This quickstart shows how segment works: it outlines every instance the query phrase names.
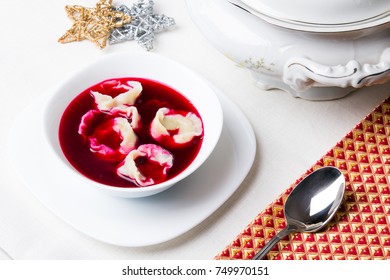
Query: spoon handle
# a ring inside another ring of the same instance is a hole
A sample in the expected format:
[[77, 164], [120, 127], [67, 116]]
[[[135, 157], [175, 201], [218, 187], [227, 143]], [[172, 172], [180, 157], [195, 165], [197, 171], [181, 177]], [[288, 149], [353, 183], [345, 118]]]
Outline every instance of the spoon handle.
[[289, 234], [295, 231], [296, 229], [289, 226], [287, 226], [279, 232], [267, 243], [265, 245], [252, 259], [253, 260], [262, 260], [273, 247], [282, 239]]

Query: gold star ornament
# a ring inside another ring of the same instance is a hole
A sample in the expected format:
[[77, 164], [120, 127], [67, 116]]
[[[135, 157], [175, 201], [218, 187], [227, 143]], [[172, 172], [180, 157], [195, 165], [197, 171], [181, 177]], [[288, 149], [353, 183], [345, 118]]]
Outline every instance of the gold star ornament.
[[108, 38], [112, 29], [121, 27], [131, 21], [131, 16], [119, 11], [114, 10], [112, 4], [112, 0], [101, 0], [97, 3], [95, 8], [87, 8], [77, 5], [69, 5], [65, 7], [68, 17], [74, 22], [72, 26], [58, 41], [61, 43], [66, 43], [85, 40], [84, 39], [90, 40], [98, 46], [98, 47], [102, 49], [106, 46]]

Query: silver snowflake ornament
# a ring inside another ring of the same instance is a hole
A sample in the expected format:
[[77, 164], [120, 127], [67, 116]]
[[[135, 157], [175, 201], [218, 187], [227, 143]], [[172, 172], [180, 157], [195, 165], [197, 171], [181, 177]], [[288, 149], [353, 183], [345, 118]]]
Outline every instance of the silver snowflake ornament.
[[174, 25], [175, 23], [174, 19], [163, 15], [154, 14], [153, 9], [154, 2], [151, 0], [141, 0], [136, 3], [130, 9], [126, 6], [122, 5], [114, 9], [131, 16], [131, 22], [120, 27], [112, 30], [108, 39], [110, 44], [120, 43], [125, 41], [134, 40], [145, 49], [149, 51], [153, 49], [153, 44], [155, 33], [162, 31]]

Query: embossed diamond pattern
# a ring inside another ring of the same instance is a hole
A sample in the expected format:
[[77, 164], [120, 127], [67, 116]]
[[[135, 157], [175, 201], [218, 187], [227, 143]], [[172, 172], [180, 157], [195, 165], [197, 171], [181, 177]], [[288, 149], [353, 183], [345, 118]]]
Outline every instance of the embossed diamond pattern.
[[275, 201], [260, 213], [255, 218], [228, 246], [217, 255], [214, 259], [251, 259], [258, 250], [285, 226], [283, 207], [288, 195], [300, 180], [314, 170], [324, 166], [335, 166], [342, 171], [346, 179], [346, 187], [344, 200], [334, 219], [323, 231], [315, 233], [299, 233], [291, 234], [276, 245], [268, 255], [268, 259], [281, 260], [359, 260], [390, 259], [390, 145], [390, 96], [354, 128], [303, 175], [283, 192]]

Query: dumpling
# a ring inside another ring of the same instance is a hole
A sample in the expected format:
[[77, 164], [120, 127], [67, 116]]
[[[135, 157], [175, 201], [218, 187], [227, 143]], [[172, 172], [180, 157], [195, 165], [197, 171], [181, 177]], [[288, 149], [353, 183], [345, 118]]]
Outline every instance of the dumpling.
[[134, 81], [129, 81], [127, 86], [122, 84], [121, 86], [129, 90], [125, 92], [120, 94], [113, 98], [110, 95], [102, 94], [96, 91], [91, 91], [91, 94], [94, 98], [98, 109], [102, 112], [108, 113], [117, 116], [121, 116], [131, 120], [131, 124], [134, 129], [138, 128], [140, 124], [140, 116], [137, 109], [134, 105], [137, 99], [140, 95], [142, 91], [142, 86], [140, 82]]
[[91, 151], [97, 153], [102, 158], [109, 160], [121, 160], [131, 151], [135, 149], [137, 144], [138, 138], [129, 122], [126, 118], [118, 117], [113, 117], [102, 113], [96, 110], [89, 110], [82, 118], [79, 127], [78, 133], [84, 137], [89, 141]]
[[168, 175], [168, 171], [173, 165], [173, 156], [170, 152], [159, 146], [154, 144], [146, 144], [138, 146], [138, 149], [131, 151], [122, 162], [117, 169], [117, 174], [121, 177], [132, 182], [141, 187], [153, 185], [165, 181]]
[[201, 119], [195, 114], [191, 112], [186, 113], [185, 115], [178, 113], [171, 109], [163, 107], [158, 110], [151, 124], [150, 129], [151, 136], [158, 142], [161, 143], [162, 142], [169, 147], [173, 146], [182, 145], [188, 143], [196, 136], [201, 136], [203, 132], [203, 127]]

